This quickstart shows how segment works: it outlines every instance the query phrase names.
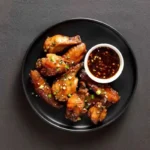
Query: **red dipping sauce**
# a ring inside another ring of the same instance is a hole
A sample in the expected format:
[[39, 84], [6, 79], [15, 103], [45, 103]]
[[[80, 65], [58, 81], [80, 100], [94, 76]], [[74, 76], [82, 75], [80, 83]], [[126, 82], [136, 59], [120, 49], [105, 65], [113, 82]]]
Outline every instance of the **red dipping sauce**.
[[89, 54], [88, 63], [88, 67], [90, 71], [94, 76], [98, 78], [107, 79], [115, 75], [117, 72], [120, 66], [120, 60], [118, 55], [115, 51], [110, 48], [106, 47], [101, 47], [99, 48], [98, 48], [92, 51], [90, 55]]

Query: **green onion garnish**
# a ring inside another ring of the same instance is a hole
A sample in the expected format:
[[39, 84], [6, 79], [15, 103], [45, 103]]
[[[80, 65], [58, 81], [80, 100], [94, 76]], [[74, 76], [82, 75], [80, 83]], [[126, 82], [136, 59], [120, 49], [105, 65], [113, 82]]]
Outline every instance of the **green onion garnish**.
[[92, 93], [91, 98], [92, 99], [96, 98], [95, 97]]
[[52, 94], [48, 94], [48, 98], [51, 98], [52, 96]]

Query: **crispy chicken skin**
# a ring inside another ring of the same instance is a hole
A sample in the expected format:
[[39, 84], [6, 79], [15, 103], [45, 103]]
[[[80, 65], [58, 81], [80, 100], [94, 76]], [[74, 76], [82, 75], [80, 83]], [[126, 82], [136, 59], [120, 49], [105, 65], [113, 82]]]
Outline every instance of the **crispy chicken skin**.
[[85, 43], [81, 43], [81, 44], [75, 46], [69, 49], [68, 52], [65, 53], [62, 57], [63, 57], [72, 63], [75, 64], [79, 63], [83, 58], [84, 57], [86, 52], [87, 52]]
[[107, 113], [107, 109], [103, 106], [101, 102], [97, 102], [94, 106], [90, 107], [90, 109], [88, 111], [88, 115], [93, 123], [96, 124], [99, 122], [102, 122], [106, 117]]
[[44, 45], [43, 47], [45, 52], [52, 53], [57, 53], [62, 51], [69, 46], [70, 46], [74, 45], [79, 44], [81, 43], [81, 39], [79, 35], [73, 36], [75, 37], [70, 37], [62, 35], [54, 35], [56, 36], [49, 37], [45, 40]]
[[68, 70], [70, 66], [67, 60], [64, 59], [66, 58], [62, 58], [62, 57], [55, 54], [48, 54], [47, 53], [46, 58], [42, 58], [37, 60], [36, 65], [36, 67], [40, 72], [43, 76], [55, 76], [55, 75], [64, 73]]
[[71, 96], [70, 95], [76, 92], [76, 90], [78, 83], [78, 78], [76, 76], [77, 73], [82, 66], [82, 64], [77, 64], [79, 65], [74, 66], [69, 69], [69, 71], [64, 74], [53, 83], [52, 87], [52, 91], [55, 96], [55, 100], [56, 99], [59, 101], [66, 101], [69, 99], [67, 98]]
[[55, 101], [55, 100], [50, 87], [42, 77], [38, 71], [36, 70], [31, 70], [30, 72], [30, 76], [33, 84], [34, 86], [34, 88], [37, 94], [44, 100], [49, 104], [56, 108], [60, 108], [63, 106], [57, 101]]
[[78, 121], [80, 120], [80, 116], [84, 113], [85, 113], [85, 107], [84, 109], [85, 103], [85, 98], [89, 95], [88, 90], [84, 85], [85, 84], [81, 82], [80, 85], [79, 91], [76, 93], [75, 93], [72, 95], [71, 96], [68, 100], [67, 103], [66, 114], [66, 118], [74, 122]]
[[120, 97], [117, 91], [113, 90], [109, 85], [102, 85], [97, 83], [90, 79], [86, 73], [84, 72], [86, 71], [81, 71], [80, 76], [81, 80], [85, 81], [88, 87], [92, 90], [98, 95], [100, 95], [106, 97], [108, 102], [115, 103], [119, 101]]

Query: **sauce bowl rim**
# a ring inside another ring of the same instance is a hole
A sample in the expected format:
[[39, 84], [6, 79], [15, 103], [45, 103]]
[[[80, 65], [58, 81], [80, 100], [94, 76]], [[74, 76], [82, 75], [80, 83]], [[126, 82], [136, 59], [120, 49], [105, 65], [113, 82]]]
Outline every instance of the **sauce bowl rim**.
[[[110, 83], [116, 80], [121, 74], [123, 70], [124, 66], [124, 60], [122, 55], [119, 49], [112, 45], [107, 43], [100, 43], [102, 44], [98, 44], [92, 47], [91, 48], [86, 54], [84, 61], [84, 67], [87, 74], [90, 78], [96, 82], [101, 83]], [[95, 77], [90, 71], [88, 65], [88, 60], [89, 56], [91, 53], [92, 52], [98, 48], [103, 48], [101, 47], [106, 47], [111, 49], [116, 52], [119, 57], [120, 63], [119, 69], [118, 70], [112, 77], [104, 79]]]

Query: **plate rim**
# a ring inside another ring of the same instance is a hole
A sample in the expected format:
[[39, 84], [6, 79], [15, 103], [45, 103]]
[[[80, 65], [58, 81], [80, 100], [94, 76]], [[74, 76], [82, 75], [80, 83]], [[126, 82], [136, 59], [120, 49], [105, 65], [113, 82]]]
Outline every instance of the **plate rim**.
[[[127, 41], [119, 31], [110, 25], [102, 21], [100, 21], [96, 19], [89, 18], [83, 17], [77, 17], [75, 18], [68, 19], [58, 22], [57, 22], [49, 26], [49, 27], [42, 31], [37, 35], [28, 47], [23, 58], [21, 69], [21, 79], [23, 90], [25, 94], [25, 96], [31, 107], [34, 111], [36, 115], [37, 115], [45, 122], [50, 125], [54, 127], [65, 131], [74, 132], [87, 132], [96, 131], [105, 127], [111, 124], [117, 120], [125, 111], [128, 107], [132, 100], [134, 95], [137, 88], [138, 78], [138, 72], [137, 61], [135, 57], [135, 55], [131, 48], [131, 47]], [[32, 46], [40, 36], [41, 36], [49, 30], [49, 29], [61, 24], [66, 23], [72, 21], [88, 21], [100, 24], [114, 31], [123, 41], [128, 47], [130, 51], [133, 58], [134, 65], [135, 69], [135, 81], [134, 86], [132, 90], [132, 92], [128, 98], [128, 101], [122, 110], [112, 119], [106, 123], [100, 126], [95, 127], [95, 128], [83, 129], [73, 128], [75, 129], [70, 128], [66, 128], [46, 119], [47, 118], [43, 116], [42, 113], [35, 108], [31, 102], [29, 97], [27, 93], [24, 81], [24, 73], [25, 63], [29, 52]]]

